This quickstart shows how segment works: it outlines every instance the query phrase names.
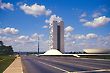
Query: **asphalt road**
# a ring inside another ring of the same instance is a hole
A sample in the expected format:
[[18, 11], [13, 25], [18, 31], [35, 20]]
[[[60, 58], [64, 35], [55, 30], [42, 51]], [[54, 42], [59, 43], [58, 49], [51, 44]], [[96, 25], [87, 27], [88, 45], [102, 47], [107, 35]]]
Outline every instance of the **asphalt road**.
[[102, 60], [88, 59], [84, 59], [72, 57], [57, 57], [53, 56], [55, 57], [43, 56], [39, 57], [35, 56], [22, 56], [22, 61], [23, 65], [24, 73], [110, 73], [110, 60]]

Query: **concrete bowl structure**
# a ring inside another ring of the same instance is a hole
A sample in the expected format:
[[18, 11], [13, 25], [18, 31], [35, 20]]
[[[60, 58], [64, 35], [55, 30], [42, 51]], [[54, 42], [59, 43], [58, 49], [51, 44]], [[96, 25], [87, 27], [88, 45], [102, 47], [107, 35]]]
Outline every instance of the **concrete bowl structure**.
[[59, 51], [55, 49], [52, 49], [48, 50], [48, 51], [43, 54], [45, 55], [61, 55], [63, 54]]
[[94, 48], [92, 49], [84, 49], [83, 51], [87, 53], [95, 54], [99, 54], [99, 53], [103, 54], [110, 53], [110, 49], [104, 49]]

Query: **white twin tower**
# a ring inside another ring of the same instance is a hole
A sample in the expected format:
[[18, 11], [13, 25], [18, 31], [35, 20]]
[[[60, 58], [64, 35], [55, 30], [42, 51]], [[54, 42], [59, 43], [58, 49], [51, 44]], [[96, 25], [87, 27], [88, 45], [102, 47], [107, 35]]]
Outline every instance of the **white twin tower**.
[[62, 55], [60, 54], [64, 53], [64, 25], [63, 21], [52, 21], [54, 22], [50, 23], [50, 35], [49, 40], [50, 38], [49, 46], [50, 50], [49, 50], [43, 54], [48, 55]]

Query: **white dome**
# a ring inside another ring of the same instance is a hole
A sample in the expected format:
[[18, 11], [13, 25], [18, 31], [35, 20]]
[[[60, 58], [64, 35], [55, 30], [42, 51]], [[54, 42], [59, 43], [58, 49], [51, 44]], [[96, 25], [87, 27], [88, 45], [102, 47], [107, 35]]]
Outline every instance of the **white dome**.
[[45, 55], [61, 55], [63, 54], [59, 51], [55, 49], [52, 49], [48, 50], [48, 51], [43, 54]]

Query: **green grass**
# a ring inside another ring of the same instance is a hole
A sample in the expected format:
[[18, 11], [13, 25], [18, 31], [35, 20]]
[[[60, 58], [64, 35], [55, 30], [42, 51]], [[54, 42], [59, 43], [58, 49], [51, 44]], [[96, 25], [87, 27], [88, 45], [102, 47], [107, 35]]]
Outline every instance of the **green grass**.
[[0, 73], [4, 73], [2, 72], [14, 61], [15, 57], [16, 56], [0, 56]]

